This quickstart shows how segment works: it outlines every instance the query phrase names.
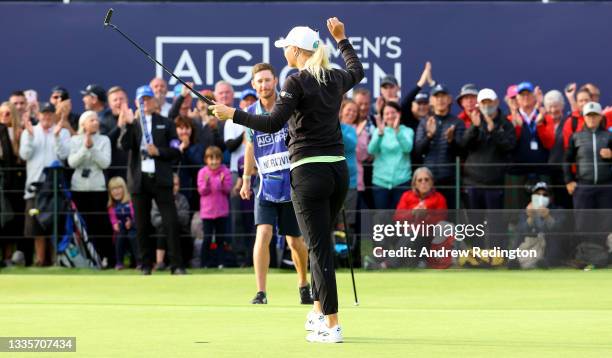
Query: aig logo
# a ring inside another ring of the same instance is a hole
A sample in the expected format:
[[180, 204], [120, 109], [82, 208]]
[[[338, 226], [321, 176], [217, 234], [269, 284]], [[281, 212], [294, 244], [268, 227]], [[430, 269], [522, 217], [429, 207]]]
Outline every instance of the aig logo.
[[258, 147], [263, 147], [268, 145], [272, 145], [274, 143], [274, 139], [272, 135], [270, 134], [264, 134], [256, 136], [256, 138]]
[[[171, 69], [178, 76], [188, 81], [192, 81], [198, 86], [212, 87], [218, 80], [224, 80], [236, 87], [247, 85], [251, 78], [250, 70], [253, 65], [260, 62], [269, 62], [269, 37], [196, 37], [186, 36], [184, 37], [156, 37], [156, 59]], [[163, 77], [164, 73], [162, 67], [156, 66], [156, 77]], [[178, 82], [172, 76], [169, 80], [169, 85], [173, 86]]]

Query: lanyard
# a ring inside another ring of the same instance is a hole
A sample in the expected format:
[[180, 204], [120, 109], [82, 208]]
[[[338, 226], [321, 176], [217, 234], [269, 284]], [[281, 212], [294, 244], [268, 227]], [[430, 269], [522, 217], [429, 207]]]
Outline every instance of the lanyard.
[[[140, 118], [143, 131], [143, 133], [145, 137], [146, 144], [151, 144], [152, 142], [150, 133], [147, 127], [147, 125], [144, 110], [144, 104], [142, 98], [141, 98], [139, 102], [140, 106], [139, 105], [140, 114]], [[152, 117], [151, 119], [151, 126], [152, 124]]]

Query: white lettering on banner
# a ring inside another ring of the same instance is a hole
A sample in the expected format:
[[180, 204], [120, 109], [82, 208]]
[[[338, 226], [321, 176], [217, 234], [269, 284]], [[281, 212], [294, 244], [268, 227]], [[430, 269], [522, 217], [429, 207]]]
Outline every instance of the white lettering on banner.
[[[270, 62], [270, 37], [220, 37], [198, 36], [158, 36], [156, 40], [156, 59], [174, 70], [177, 75], [187, 81], [192, 81], [198, 86], [213, 86], [218, 80], [225, 80], [235, 87], [235, 97], [239, 98], [241, 91], [250, 87], [251, 71], [252, 66], [260, 62]], [[401, 84], [402, 71], [401, 54], [402, 56], [401, 37], [394, 35], [389, 36], [353, 37], [349, 38], [364, 68], [365, 77], [360, 84], [370, 89], [374, 98], [380, 96], [380, 81], [388, 74], [393, 74]], [[343, 60], [334, 40], [329, 37], [322, 39], [331, 57], [333, 68], [344, 68]], [[285, 79], [294, 70], [286, 66], [279, 71], [279, 83], [284, 83]], [[161, 66], [156, 66], [156, 77], [164, 77], [164, 72]], [[177, 82], [176, 78], [166, 76], [169, 81], [169, 85], [174, 86]], [[173, 96], [171, 90], [168, 95]]]
[[269, 155], [260, 157], [258, 160], [258, 169], [261, 174], [266, 174], [274, 172], [281, 170], [290, 169], [290, 161], [289, 157], [288, 152], [282, 152], [280, 153], [276, 153]]
[[[247, 85], [250, 80], [250, 68], [258, 62], [269, 62], [269, 37], [218, 37], [196, 36], [158, 36], [156, 40], [156, 59], [169, 67], [173, 67], [181, 73], [174, 72], [179, 76], [188, 81], [192, 81], [198, 86], [205, 85], [210, 86], [219, 80], [225, 80], [233, 86], [240, 87]], [[174, 60], [164, 62], [165, 49], [170, 47], [183, 49], [180, 56], [176, 61], [176, 66], [168, 66], [168, 62], [173, 64]], [[161, 66], [156, 66], [156, 77], [163, 77], [164, 72]], [[207, 45], [200, 51], [193, 51], [193, 45]], [[194, 56], [203, 56], [201, 64], [193, 61]], [[169, 85], [174, 86], [178, 81], [172, 77], [169, 81]], [[240, 97], [240, 91], [236, 88], [235, 97]], [[200, 73], [205, 73], [205, 82], [201, 78]], [[197, 67], [196, 63], [204, 66], [204, 70]]]

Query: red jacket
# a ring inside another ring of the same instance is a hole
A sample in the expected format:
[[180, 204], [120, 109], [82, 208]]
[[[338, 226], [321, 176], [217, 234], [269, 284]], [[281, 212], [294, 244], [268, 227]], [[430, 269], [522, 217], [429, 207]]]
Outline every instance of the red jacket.
[[[423, 220], [427, 224], [436, 224], [439, 222], [447, 219], [447, 204], [444, 196], [434, 190], [427, 194], [423, 200], [420, 197], [414, 190], [409, 190], [404, 192], [397, 206], [394, 218], [395, 221], [415, 221], [415, 219]], [[415, 218], [413, 215], [412, 210], [418, 206], [421, 201], [423, 201], [426, 209], [433, 210], [424, 217]]]

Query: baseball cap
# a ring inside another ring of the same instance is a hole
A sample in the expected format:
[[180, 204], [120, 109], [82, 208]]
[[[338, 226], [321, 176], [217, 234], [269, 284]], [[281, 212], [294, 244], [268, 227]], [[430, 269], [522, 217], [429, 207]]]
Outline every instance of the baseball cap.
[[51, 90], [51, 92], [52, 94], [57, 92], [59, 93], [62, 100], [70, 99], [69, 94], [66, 88], [59, 86], [54, 86]]
[[258, 98], [256, 91], [253, 89], [246, 89], [241, 92], [241, 100], [244, 100], [246, 97], [251, 96], [255, 98], [255, 99], [259, 99]]
[[152, 89], [149, 85], [143, 85], [138, 88], [136, 92], [136, 100], [140, 100], [141, 98], [146, 96], [149, 97], [154, 97], [154, 93]]
[[389, 85], [398, 86], [398, 82], [394, 75], [386, 75], [381, 81], [380, 86], [382, 87], [386, 85]]
[[498, 99], [497, 95], [494, 90], [487, 88], [480, 90], [477, 96], [477, 102], [479, 102], [479, 103], [484, 100], [490, 100], [494, 101]]
[[429, 101], [429, 94], [425, 92], [419, 92], [416, 96], [414, 100], [414, 102], [421, 103], [428, 103]]
[[279, 48], [283, 48], [289, 46], [295, 46], [302, 49], [309, 51], [314, 51], [318, 48], [320, 44], [320, 40], [318, 31], [312, 30], [311, 28], [304, 26], [297, 26], [290, 30], [290, 31], [285, 38], [282, 38], [274, 42], [275, 47]]
[[548, 187], [546, 183], [547, 182], [539, 181], [541, 182], [537, 182], [531, 189], [531, 193], [534, 193], [538, 191], [539, 190], [546, 190], [544, 191], [548, 192]]
[[514, 98], [517, 96], [518, 92], [518, 86], [516, 85], [509, 85], [506, 92], [506, 97], [510, 98]]
[[100, 85], [94, 84], [90, 84], [85, 88], [86, 89], [81, 91], [82, 96], [83, 95], [90, 95], [95, 96], [99, 100], [103, 102], [106, 102], [106, 91]]
[[596, 102], [589, 102], [583, 106], [583, 116], [594, 113], [602, 115], [602, 109], [600, 104]]
[[526, 90], [532, 93], [534, 92], [534, 87], [532, 83], [530, 82], [525, 82], [522, 82], [517, 85], [517, 93], [519, 93]]
[[430, 94], [430, 96], [434, 96], [440, 93], [450, 94], [447, 88], [444, 84], [437, 84], [431, 89]]
[[477, 96], [479, 92], [475, 84], [474, 84], [468, 83], [470, 84], [466, 84], [461, 88], [460, 93], [456, 98], [457, 102], [459, 102], [461, 98], [468, 95], [472, 95]]
[[56, 110], [54, 105], [48, 102], [45, 102], [41, 104], [39, 112], [42, 113], [55, 113]]

